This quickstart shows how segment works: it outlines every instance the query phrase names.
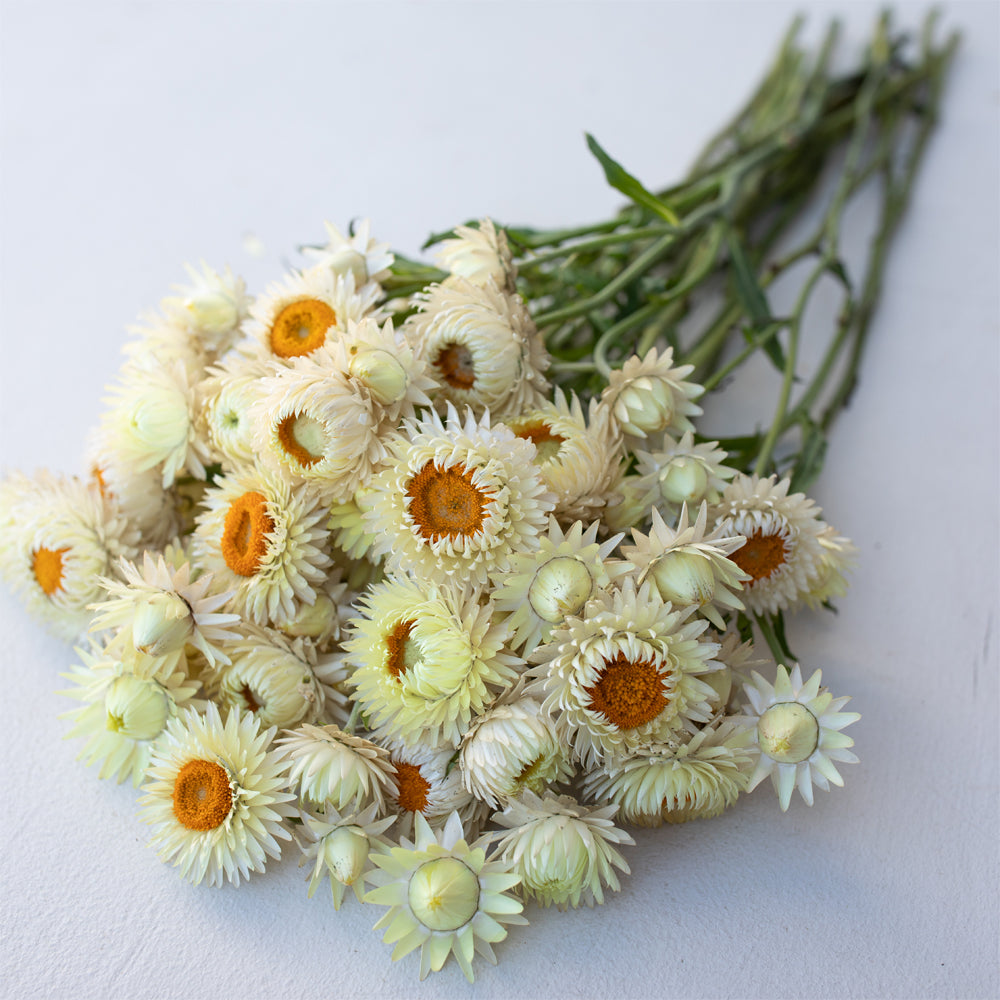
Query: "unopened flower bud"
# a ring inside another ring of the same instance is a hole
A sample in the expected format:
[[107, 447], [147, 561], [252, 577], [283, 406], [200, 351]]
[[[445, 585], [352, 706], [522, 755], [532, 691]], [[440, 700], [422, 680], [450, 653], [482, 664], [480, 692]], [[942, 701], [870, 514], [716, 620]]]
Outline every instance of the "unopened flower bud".
[[106, 722], [107, 729], [134, 740], [152, 740], [162, 732], [169, 715], [170, 705], [169, 697], [163, 687], [154, 681], [141, 679], [131, 675], [123, 675], [112, 681], [105, 696]]
[[183, 648], [194, 629], [194, 619], [189, 604], [176, 593], [160, 591], [142, 598], [137, 604], [132, 626], [133, 645], [137, 651], [153, 657], [163, 656]]
[[327, 266], [337, 275], [353, 274], [355, 286], [359, 288], [368, 282], [369, 274], [365, 256], [351, 246], [344, 246], [336, 250], [323, 253], [323, 263]]
[[647, 377], [638, 379], [622, 391], [616, 402], [615, 412], [626, 431], [640, 437], [663, 430], [670, 425], [674, 414], [674, 404], [672, 391], [669, 384], [659, 379]]
[[407, 374], [400, 362], [384, 349], [361, 349], [350, 361], [350, 374], [365, 386], [376, 401], [383, 405], [388, 405], [400, 399], [405, 395], [407, 387]]
[[711, 601], [715, 595], [716, 579], [710, 559], [700, 553], [681, 550], [667, 552], [656, 561], [651, 574], [663, 599], [680, 606], [692, 605], [701, 606]]
[[280, 631], [289, 636], [307, 636], [313, 639], [331, 632], [331, 626], [337, 623], [337, 609], [333, 601], [325, 593], [318, 593], [313, 605], [303, 604], [298, 607], [296, 615], [288, 621], [280, 624]]
[[786, 702], [774, 705], [767, 709], [759, 720], [757, 728], [758, 744], [763, 753], [777, 762], [795, 764], [807, 760], [818, 747], [819, 725], [816, 718], [805, 705], [797, 702]]
[[528, 599], [532, 608], [541, 619], [552, 624], [562, 622], [567, 615], [573, 615], [580, 611], [592, 594], [594, 582], [589, 568], [579, 560], [570, 556], [558, 556], [545, 563], [537, 572], [528, 590]]
[[708, 485], [708, 474], [703, 464], [693, 457], [682, 455], [670, 460], [659, 472], [659, 490], [663, 499], [672, 504], [696, 504], [704, 498]]
[[457, 857], [440, 857], [426, 862], [416, 869], [410, 879], [408, 893], [408, 901], [414, 917], [427, 928], [433, 931], [454, 931], [466, 924], [478, 911], [480, 888], [478, 876]]
[[322, 850], [325, 863], [336, 879], [344, 885], [351, 886], [362, 874], [366, 865], [370, 848], [369, 839], [362, 829], [356, 825], [338, 827], [324, 838]]
[[194, 327], [201, 332], [214, 335], [224, 334], [234, 329], [239, 321], [239, 314], [236, 303], [232, 297], [220, 291], [205, 290], [185, 300], [184, 306]]

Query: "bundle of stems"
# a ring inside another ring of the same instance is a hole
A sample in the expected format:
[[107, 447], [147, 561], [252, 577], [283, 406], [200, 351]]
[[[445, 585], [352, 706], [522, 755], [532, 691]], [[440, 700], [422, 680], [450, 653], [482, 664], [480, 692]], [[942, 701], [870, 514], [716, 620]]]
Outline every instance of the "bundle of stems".
[[[851, 397], [879, 293], [889, 245], [903, 216], [929, 136], [937, 120], [944, 79], [958, 40], [955, 34], [936, 42], [936, 15], [927, 16], [912, 58], [910, 38], [893, 30], [888, 13], [881, 16], [859, 67], [845, 74], [832, 71], [840, 27], [833, 22], [813, 58], [799, 44], [801, 17], [792, 24], [769, 71], [749, 101], [706, 146], [682, 183], [651, 192], [588, 135], [587, 142], [610, 182], [630, 203], [609, 220], [567, 229], [543, 230], [522, 226], [504, 226], [518, 271], [518, 285], [544, 334], [556, 382], [585, 396], [600, 390], [610, 370], [631, 355], [672, 346], [676, 362], [695, 365], [692, 377], [711, 392], [756, 353], [763, 352], [780, 374], [771, 424], [755, 432], [721, 439], [731, 465], [765, 476], [775, 472], [791, 477], [793, 490], [806, 490], [821, 470], [830, 425]], [[842, 298], [813, 371], [799, 371], [802, 336], [823, 337], [823, 330], [804, 330], [804, 317], [823, 278], [836, 280]], [[861, 264], [845, 259], [845, 218], [854, 199], [873, 188], [869, 251]], [[431, 266], [399, 256], [385, 291], [400, 298], [446, 276]], [[782, 275], [798, 281], [793, 308], [785, 315], [774, 314], [767, 292]], [[452, 234], [433, 234], [425, 249]], [[798, 233], [804, 222], [813, 222], [805, 239]]]

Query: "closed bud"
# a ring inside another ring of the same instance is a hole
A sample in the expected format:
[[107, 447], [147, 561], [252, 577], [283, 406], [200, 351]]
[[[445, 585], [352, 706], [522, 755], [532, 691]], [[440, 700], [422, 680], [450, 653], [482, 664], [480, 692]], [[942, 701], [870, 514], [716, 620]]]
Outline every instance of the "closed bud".
[[405, 394], [407, 389], [407, 373], [398, 360], [385, 350], [374, 348], [360, 350], [350, 361], [350, 375], [365, 386], [376, 401], [384, 406], [400, 400]]
[[163, 656], [181, 649], [193, 632], [195, 624], [191, 609], [185, 600], [175, 593], [160, 591], [141, 598], [137, 604], [132, 626], [133, 645], [137, 651], [153, 657]]
[[106, 722], [107, 729], [130, 739], [147, 741], [156, 738], [163, 730], [170, 712], [170, 699], [163, 687], [154, 681], [141, 679], [131, 675], [123, 675], [112, 681], [105, 696]]
[[342, 884], [350, 886], [362, 875], [366, 865], [370, 848], [369, 839], [362, 829], [355, 825], [338, 827], [323, 839], [322, 851], [325, 862], [334, 877]]

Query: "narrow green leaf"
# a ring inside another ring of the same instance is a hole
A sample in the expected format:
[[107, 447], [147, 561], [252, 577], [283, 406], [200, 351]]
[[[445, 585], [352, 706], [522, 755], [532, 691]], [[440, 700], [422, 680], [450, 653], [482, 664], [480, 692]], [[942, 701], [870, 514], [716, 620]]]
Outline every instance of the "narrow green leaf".
[[783, 321], [775, 320], [760, 329], [756, 329], [752, 327], [744, 327], [743, 332], [744, 338], [748, 344], [754, 344], [757, 348], [762, 349], [780, 373], [785, 371], [786, 361], [781, 344], [776, 335], [787, 323]]
[[605, 151], [591, 134], [585, 132], [588, 148], [601, 164], [609, 184], [634, 202], [648, 209], [672, 225], [679, 225], [679, 219], [672, 209], [648, 189], [636, 178], [627, 171]]
[[736, 233], [731, 228], [727, 235], [727, 243], [730, 254], [737, 293], [754, 327], [762, 328], [772, 321], [771, 312], [765, 295], [758, 281], [745, 250]]

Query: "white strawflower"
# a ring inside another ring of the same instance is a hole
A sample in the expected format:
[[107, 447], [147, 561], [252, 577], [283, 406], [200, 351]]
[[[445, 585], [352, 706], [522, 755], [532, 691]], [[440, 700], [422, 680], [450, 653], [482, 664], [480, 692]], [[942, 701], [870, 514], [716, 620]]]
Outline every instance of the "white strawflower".
[[565, 534], [554, 517], [550, 517], [548, 534], [540, 536], [538, 549], [532, 552], [512, 554], [508, 571], [496, 575], [496, 586], [492, 596], [499, 611], [508, 613], [507, 623], [513, 633], [511, 648], [524, 647], [525, 655], [548, 637], [555, 626], [561, 624], [566, 617], [579, 615], [588, 601], [599, 591], [609, 587], [613, 581], [632, 568], [629, 563], [609, 557], [623, 536], [616, 535], [601, 543], [596, 540], [600, 526], [596, 521], [584, 531], [582, 522], [575, 522]]
[[537, 648], [530, 656], [532, 682], [526, 693], [543, 701], [543, 709], [554, 716], [558, 733], [586, 768], [634, 752], [638, 747], [664, 741], [687, 722], [708, 722], [713, 691], [695, 676], [713, 668], [718, 645], [700, 640], [708, 621], [690, 618], [694, 608], [675, 610], [647, 584], [637, 591], [632, 580], [627, 578], [621, 590], [599, 593], [586, 606], [581, 616], [567, 618], [562, 627], [554, 628], [549, 642]]
[[639, 476], [637, 488], [644, 492], [644, 500], [649, 505], [677, 513], [684, 504], [695, 508], [703, 501], [716, 504], [729, 481], [738, 471], [723, 464], [728, 454], [713, 441], [695, 444], [693, 433], [688, 430], [678, 441], [666, 435], [658, 451], [652, 452], [635, 449], [636, 465]]
[[502, 292], [492, 280], [478, 286], [460, 277], [450, 277], [443, 284], [431, 286], [421, 299], [420, 312], [406, 320], [407, 335], [429, 363], [429, 374], [438, 382], [437, 398], [461, 408], [471, 407], [479, 416], [488, 411], [495, 420], [540, 405], [550, 388], [544, 374], [550, 363], [542, 339], [519, 296]]
[[349, 237], [342, 234], [338, 227], [328, 221], [324, 223], [327, 235], [327, 243], [321, 247], [304, 247], [301, 252], [313, 261], [315, 266], [329, 269], [335, 275], [351, 275], [357, 289], [362, 289], [370, 283], [379, 283], [387, 276], [395, 258], [388, 244], [377, 242], [370, 234], [370, 220], [363, 219], [352, 225], [352, 233]]
[[100, 778], [114, 777], [119, 783], [129, 777], [135, 786], [141, 782], [150, 760], [153, 744], [165, 729], [167, 722], [187, 707], [199, 707], [204, 703], [194, 701], [201, 685], [188, 678], [180, 652], [158, 658], [136, 653], [123, 644], [112, 643], [108, 648], [76, 649], [83, 664], [74, 664], [71, 672], [61, 675], [75, 686], [60, 693], [84, 703], [62, 716], [74, 721], [67, 738], [83, 737], [86, 741], [78, 756], [90, 765], [100, 762]]
[[161, 554], [154, 560], [152, 553], [145, 551], [141, 570], [127, 560], [120, 560], [119, 567], [122, 583], [108, 578], [101, 582], [110, 598], [91, 606], [95, 614], [90, 630], [126, 628], [136, 651], [155, 657], [184, 649], [185, 645], [195, 646], [212, 665], [217, 661], [228, 662], [228, 657], [221, 648], [222, 642], [239, 637], [230, 627], [240, 623], [239, 615], [217, 611], [232, 597], [232, 592], [212, 593], [212, 574], [206, 573], [192, 581], [190, 564], [186, 562], [179, 568], [168, 567]]
[[218, 587], [235, 591], [231, 608], [254, 624], [278, 624], [295, 618], [298, 603], [312, 603], [331, 563], [325, 549], [328, 536], [324, 523], [326, 513], [316, 496], [305, 487], [292, 487], [267, 470], [246, 468], [217, 479], [204, 495], [205, 511], [197, 517], [193, 546], [199, 565], [213, 573]]
[[477, 952], [496, 965], [496, 959], [491, 946], [508, 936], [504, 924], [526, 924], [520, 903], [506, 892], [520, 881], [507, 864], [499, 860], [485, 861], [489, 837], [467, 845], [460, 817], [454, 812], [437, 835], [419, 815], [415, 821], [415, 843], [404, 839], [387, 853], [370, 856], [377, 868], [366, 877], [374, 887], [364, 897], [365, 902], [388, 906], [390, 910], [375, 924], [375, 930], [386, 928], [385, 941], [396, 944], [392, 956], [394, 962], [419, 947], [421, 951], [420, 979], [424, 979], [430, 971], [439, 971], [452, 953], [469, 982], [473, 982], [472, 957]]
[[808, 606], [815, 609], [827, 604], [831, 599], [844, 596], [847, 590], [847, 582], [843, 574], [853, 568], [857, 560], [858, 550], [849, 539], [839, 534], [833, 526], [826, 526], [817, 537], [821, 548], [821, 556], [816, 578], [808, 592], [803, 595], [803, 599]]
[[483, 711], [499, 692], [515, 682], [520, 660], [503, 650], [509, 629], [493, 621], [493, 605], [480, 603], [478, 593], [444, 582], [433, 584], [406, 578], [392, 578], [370, 589], [360, 602], [361, 616], [353, 622], [354, 635], [344, 646], [348, 661], [356, 666], [350, 682], [372, 728], [409, 744], [457, 746], [473, 717]]
[[632, 531], [634, 546], [622, 546], [622, 555], [635, 567], [637, 583], [652, 582], [662, 598], [677, 607], [693, 606], [723, 632], [727, 628], [721, 615], [744, 609], [738, 594], [742, 583], [750, 577], [730, 558], [745, 542], [744, 536], [727, 536], [719, 529], [707, 531], [708, 507], [703, 501], [693, 524], [689, 522], [687, 505], [683, 506], [676, 529], [669, 528], [656, 508], [652, 512], [652, 529], [647, 537], [636, 529]]
[[179, 867], [181, 875], [196, 885], [206, 879], [210, 885], [221, 885], [225, 879], [237, 885], [252, 872], [264, 871], [267, 857], [280, 858], [281, 849], [277, 839], [292, 839], [284, 821], [293, 815], [292, 796], [286, 792], [281, 757], [267, 750], [275, 730], [260, 732], [259, 721], [251, 714], [230, 710], [224, 725], [214, 703], [209, 703], [204, 717], [190, 710], [168, 722], [166, 731], [154, 748], [141, 804], [140, 818], [155, 827], [151, 844], [159, 847], [159, 857]]
[[548, 794], [541, 798], [526, 790], [519, 799], [508, 802], [503, 812], [494, 815], [492, 819], [509, 831], [497, 840], [497, 852], [521, 877], [521, 892], [546, 907], [553, 905], [560, 909], [604, 902], [604, 889], [619, 891], [620, 885], [615, 869], [630, 874], [630, 869], [616, 847], [634, 844], [634, 840], [612, 822], [617, 806], [591, 807], [582, 805], [569, 796]]
[[184, 329], [203, 351], [211, 357], [221, 357], [236, 341], [241, 323], [248, 317], [252, 300], [246, 293], [245, 280], [233, 274], [228, 266], [221, 274], [202, 261], [200, 270], [185, 264], [189, 284], [175, 287], [176, 296], [164, 299], [161, 307], [174, 324]]
[[789, 495], [790, 479], [765, 478], [740, 474], [726, 489], [714, 512], [717, 529], [725, 535], [744, 535], [747, 542], [730, 557], [749, 577], [741, 595], [748, 609], [757, 615], [795, 608], [820, 580], [825, 550], [819, 539], [827, 527], [819, 518], [821, 509], [801, 492]]
[[554, 394], [554, 401], [518, 415], [508, 416], [504, 421], [518, 436], [532, 441], [536, 448], [535, 460], [546, 487], [557, 497], [554, 513], [563, 523], [599, 517], [608, 504], [619, 499], [618, 488], [624, 473], [622, 433], [610, 418], [608, 410], [592, 399], [587, 418], [579, 400], [574, 394], [569, 401], [558, 388]]
[[693, 365], [673, 366], [673, 348], [667, 347], [660, 355], [654, 347], [641, 359], [635, 356], [628, 358], [620, 370], [610, 372], [608, 387], [602, 392], [601, 401], [611, 412], [625, 434], [640, 439], [663, 432], [676, 436], [681, 433], [695, 430], [689, 417], [701, 414], [703, 410], [692, 401], [705, 392], [702, 386], [684, 380], [694, 369]]
[[771, 777], [782, 811], [787, 810], [795, 787], [808, 806], [813, 804], [813, 784], [828, 791], [830, 782], [841, 787], [844, 782], [833, 762], [856, 763], [858, 759], [849, 749], [855, 741], [839, 731], [860, 718], [858, 713], [841, 711], [850, 697], [833, 698], [827, 689], [820, 687], [821, 671], [817, 670], [805, 684], [802, 679], [800, 668], [797, 663], [790, 672], [779, 664], [773, 686], [755, 671], [744, 689], [750, 704], [745, 707], [744, 723], [751, 728], [753, 748], [760, 752], [748, 786], [750, 792], [767, 777]]
[[487, 415], [478, 422], [469, 410], [464, 422], [450, 405], [446, 422], [433, 412], [389, 443], [390, 453], [383, 470], [373, 477], [364, 517], [370, 533], [375, 536], [374, 555], [386, 557], [388, 569], [411, 573], [433, 582], [453, 576], [484, 587], [492, 573], [508, 569], [512, 553], [535, 550], [553, 504], [531, 460], [534, 447], [502, 425], [491, 427]]
[[752, 759], [746, 748], [747, 734], [727, 721], [723, 725], [704, 727], [685, 742], [658, 744], [638, 749], [634, 756], [627, 758], [605, 771], [592, 771], [584, 780], [584, 792], [588, 798], [618, 805], [618, 818], [625, 822], [648, 827], [660, 826], [663, 822], [678, 823], [700, 818], [713, 818], [735, 803], [739, 795], [747, 786]]
[[442, 268], [466, 279], [474, 285], [485, 285], [492, 281], [496, 287], [513, 291], [515, 287], [516, 269], [513, 263], [506, 235], [503, 229], [498, 230], [489, 218], [483, 218], [477, 222], [477, 227], [461, 226], [454, 227], [455, 237], [439, 242], [435, 258]]
[[328, 876], [335, 910], [340, 910], [348, 886], [352, 889], [358, 901], [363, 902], [365, 876], [371, 867], [371, 852], [387, 853], [393, 845], [383, 834], [395, 821], [395, 816], [378, 819], [378, 806], [373, 803], [362, 811], [343, 814], [330, 804], [318, 815], [301, 810], [302, 828], [298, 842], [303, 854], [302, 864], [313, 861], [313, 869], [309, 878], [308, 898], [312, 898], [321, 881]]
[[335, 725], [319, 726], [303, 724], [293, 731], [288, 731], [277, 741], [290, 760], [289, 783], [299, 788], [300, 794], [306, 802], [319, 806], [328, 802], [341, 812], [359, 809], [370, 801], [375, 804], [380, 812], [385, 809], [386, 796], [397, 796], [395, 770], [389, 759], [389, 751], [361, 737], [346, 733]]
[[208, 377], [198, 384], [199, 418], [204, 436], [216, 453], [222, 464], [231, 467], [252, 464], [258, 456], [254, 446], [254, 425], [252, 409], [260, 398], [263, 380], [274, 374], [278, 366], [272, 361], [239, 355], [233, 352], [216, 368], [209, 369]]

